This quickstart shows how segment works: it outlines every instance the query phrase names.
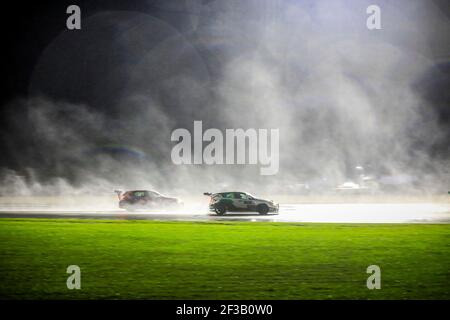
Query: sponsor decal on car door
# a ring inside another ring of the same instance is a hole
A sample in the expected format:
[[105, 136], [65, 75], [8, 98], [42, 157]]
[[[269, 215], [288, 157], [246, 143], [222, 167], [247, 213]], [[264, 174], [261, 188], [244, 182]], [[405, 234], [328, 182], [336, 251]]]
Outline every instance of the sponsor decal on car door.
[[252, 204], [254, 207], [253, 201], [249, 199], [247, 195], [243, 193], [235, 193], [233, 203], [235, 207], [241, 210], [249, 210], [252, 208]]

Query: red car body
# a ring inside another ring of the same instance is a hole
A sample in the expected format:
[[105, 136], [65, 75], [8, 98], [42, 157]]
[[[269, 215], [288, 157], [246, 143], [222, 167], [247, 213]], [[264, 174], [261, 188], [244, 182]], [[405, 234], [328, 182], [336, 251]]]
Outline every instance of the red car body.
[[133, 190], [124, 192], [120, 191], [116, 191], [119, 199], [119, 208], [128, 210], [129, 211], [133, 211], [139, 209], [154, 209], [175, 208], [183, 204], [179, 199], [173, 197], [169, 197], [162, 195], [155, 191], [147, 190]]

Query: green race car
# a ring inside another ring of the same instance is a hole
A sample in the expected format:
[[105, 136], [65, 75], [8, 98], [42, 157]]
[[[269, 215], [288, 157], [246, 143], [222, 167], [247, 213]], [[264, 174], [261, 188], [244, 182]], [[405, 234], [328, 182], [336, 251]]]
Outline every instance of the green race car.
[[220, 193], [203, 193], [207, 196], [210, 196], [211, 200], [210, 199], [209, 209], [219, 215], [224, 215], [228, 211], [236, 212], [240, 212], [245, 211], [257, 212], [262, 215], [269, 213], [278, 213], [279, 209], [279, 205], [270, 200], [259, 199], [247, 193], [243, 192], [222, 192]]

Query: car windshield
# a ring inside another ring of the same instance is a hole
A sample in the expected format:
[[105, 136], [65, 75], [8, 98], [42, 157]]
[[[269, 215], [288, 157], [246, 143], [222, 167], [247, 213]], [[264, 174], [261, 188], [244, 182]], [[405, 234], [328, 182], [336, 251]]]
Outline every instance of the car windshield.
[[233, 193], [224, 193], [222, 194], [223, 198], [228, 198], [232, 199], [233, 197]]
[[149, 196], [154, 197], [162, 196], [158, 193], [159, 192], [154, 191], [148, 191]]

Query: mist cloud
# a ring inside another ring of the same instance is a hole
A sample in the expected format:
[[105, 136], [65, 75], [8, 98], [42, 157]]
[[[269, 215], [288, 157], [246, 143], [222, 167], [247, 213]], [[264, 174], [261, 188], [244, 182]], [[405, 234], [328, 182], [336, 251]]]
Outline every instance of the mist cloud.
[[[189, 8], [192, 18], [187, 20], [186, 31], [180, 31], [148, 14], [132, 12], [104, 12], [85, 19], [80, 33], [64, 32], [49, 45], [37, 63], [30, 85], [30, 97], [12, 102], [25, 116], [10, 115], [13, 129], [7, 137], [16, 168], [3, 169], [2, 194], [101, 192], [106, 193], [119, 186], [125, 188], [152, 188], [173, 193], [196, 193], [230, 188], [254, 192], [283, 191], [287, 184], [327, 181], [329, 187], [350, 179], [356, 166], [363, 166], [380, 177], [410, 176], [419, 181], [426, 190], [446, 190], [450, 181], [448, 149], [441, 149], [448, 139], [448, 130], [440, 125], [435, 109], [417, 88], [424, 76], [437, 62], [434, 54], [432, 26], [427, 22], [437, 14], [422, 1], [400, 1], [394, 6], [382, 1], [383, 30], [367, 31], [365, 9], [370, 3], [362, 1], [215, 1], [203, 5], [195, 0]], [[260, 128], [280, 130], [280, 170], [275, 177], [263, 177], [254, 166], [201, 165], [177, 166], [170, 161], [172, 131], [178, 128], [193, 129], [194, 120], [202, 120], [205, 128]], [[425, 19], [419, 20], [413, 13], [425, 7]], [[448, 29], [448, 23], [439, 25], [438, 39]]]

